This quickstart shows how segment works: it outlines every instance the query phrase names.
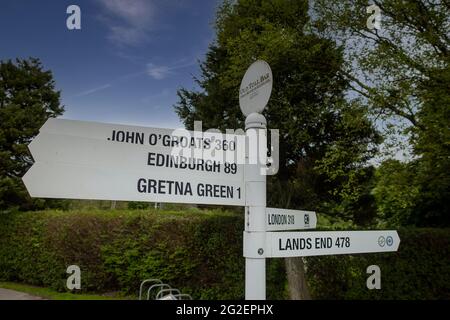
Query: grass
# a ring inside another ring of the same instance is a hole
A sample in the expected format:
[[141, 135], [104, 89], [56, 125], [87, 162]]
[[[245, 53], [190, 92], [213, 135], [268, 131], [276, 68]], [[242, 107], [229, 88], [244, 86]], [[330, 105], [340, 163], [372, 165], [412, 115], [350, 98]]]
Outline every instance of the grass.
[[118, 296], [95, 295], [91, 294], [78, 294], [67, 292], [61, 293], [48, 288], [44, 288], [40, 287], [17, 283], [9, 282], [0, 282], [0, 288], [14, 290], [26, 293], [46, 299], [53, 300], [122, 300], [131, 299], [130, 297]]

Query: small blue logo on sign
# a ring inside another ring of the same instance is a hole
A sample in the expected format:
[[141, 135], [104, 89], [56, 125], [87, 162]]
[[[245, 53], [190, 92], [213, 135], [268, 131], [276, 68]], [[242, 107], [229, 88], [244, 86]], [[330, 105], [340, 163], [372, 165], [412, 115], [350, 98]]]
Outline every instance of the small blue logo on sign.
[[384, 236], [380, 236], [378, 239], [378, 243], [380, 247], [384, 247], [386, 242], [385, 238]]
[[393, 242], [393, 240], [392, 236], [388, 236], [386, 239], [386, 243], [388, 246], [392, 246]]

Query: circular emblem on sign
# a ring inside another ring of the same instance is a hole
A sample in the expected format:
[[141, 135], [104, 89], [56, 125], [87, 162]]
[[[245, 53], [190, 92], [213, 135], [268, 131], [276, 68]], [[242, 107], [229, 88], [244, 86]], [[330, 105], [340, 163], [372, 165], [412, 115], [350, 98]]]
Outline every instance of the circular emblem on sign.
[[239, 102], [241, 110], [245, 116], [247, 116], [252, 113], [261, 113], [264, 109], [268, 102], [271, 94], [273, 81], [271, 69], [267, 62], [260, 60], [256, 60], [247, 70], [242, 80], [239, 92]]
[[384, 247], [385, 245], [385, 240], [384, 236], [380, 236], [378, 239], [378, 243], [380, 247]]
[[309, 225], [309, 214], [305, 214], [304, 217], [304, 221], [305, 225]]
[[388, 236], [387, 238], [386, 236], [386, 243], [388, 246], [392, 246], [393, 242], [393, 240], [392, 236]]

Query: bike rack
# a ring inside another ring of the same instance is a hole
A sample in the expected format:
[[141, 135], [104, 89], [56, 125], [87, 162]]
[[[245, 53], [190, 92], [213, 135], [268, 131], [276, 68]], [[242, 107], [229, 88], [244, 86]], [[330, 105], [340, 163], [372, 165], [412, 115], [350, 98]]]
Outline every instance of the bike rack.
[[[181, 292], [177, 289], [170, 288], [168, 289], [161, 289], [156, 296], [156, 300], [160, 300], [163, 296], [162, 297], [162, 293], [167, 292], [169, 292], [169, 296], [173, 296], [175, 298], [175, 297], [172, 293], [172, 292], [176, 292], [177, 295], [181, 294]], [[175, 300], [177, 299], [173, 299]]]
[[[153, 295], [154, 299], [159, 300], [192, 300], [192, 296], [188, 294], [182, 294], [179, 289], [173, 288], [168, 284], [164, 284], [160, 279], [147, 279], [142, 281], [140, 285], [139, 294], [139, 300], [142, 300], [142, 296], [145, 283], [154, 283], [147, 289], [147, 300], [150, 300], [151, 293], [153, 289], [160, 288], [160, 289], [156, 295]], [[167, 292], [169, 294], [163, 294]]]
[[159, 288], [157, 287], [168, 288], [165, 290], [172, 289], [172, 287], [170, 285], [161, 283], [162, 284], [155, 284], [150, 287], [147, 292], [147, 300], [150, 300], [150, 293], [153, 288]]
[[155, 282], [161, 284], [162, 284], [162, 281], [158, 279], [147, 279], [143, 281], [142, 282], [140, 285], [139, 296], [139, 300], [142, 300], [142, 290], [145, 283], [150, 282]]
[[[172, 295], [176, 298], [179, 298], [176, 300], [193, 300], [191, 295], [187, 294], [174, 294], [176, 295]], [[188, 298], [186, 299], [182, 299], [183, 297]]]

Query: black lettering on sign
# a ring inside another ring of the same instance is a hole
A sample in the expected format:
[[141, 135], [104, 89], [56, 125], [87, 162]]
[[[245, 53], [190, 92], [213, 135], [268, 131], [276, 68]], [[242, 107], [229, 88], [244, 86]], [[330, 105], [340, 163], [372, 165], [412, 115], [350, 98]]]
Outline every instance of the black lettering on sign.
[[170, 146], [170, 140], [171, 136], [169, 135], [164, 135], [162, 139], [162, 142], [163, 146]]
[[268, 224], [271, 225], [284, 225], [288, 224], [288, 220], [286, 215], [282, 214], [269, 214], [268, 217]]
[[318, 237], [320, 238], [315, 238], [315, 248], [318, 249], [323, 249], [332, 248], [333, 244], [332, 238], [330, 237]]
[[199, 183], [197, 186], [197, 195], [201, 197], [226, 198], [233, 198], [233, 186], [221, 185], [216, 185]]
[[137, 190], [139, 193], [176, 195], [188, 196], [192, 196], [192, 188], [190, 183], [181, 181], [161, 180], [149, 179], [139, 178], [137, 184]]
[[347, 248], [350, 247], [350, 238], [348, 237], [337, 237], [335, 243], [336, 247], [340, 248], [347, 247]]
[[312, 248], [312, 243], [311, 238], [287, 238], [285, 242], [283, 243], [282, 239], [279, 239], [279, 249], [280, 251], [293, 250], [303, 250], [307, 249], [308, 250]]
[[293, 215], [288, 215], [287, 218], [287, 223], [290, 225], [295, 224], [295, 216]]
[[144, 144], [144, 133], [140, 132], [119, 131], [113, 130], [112, 132], [112, 136], [107, 140], [111, 141], [122, 142], [126, 143], [139, 144]]
[[139, 193], [147, 192], [146, 191], [146, 180], [141, 178], [138, 181], [137, 185], [137, 189]]
[[[173, 168], [189, 170], [197, 171], [221, 173], [221, 167], [219, 162], [210, 160], [206, 160], [199, 158], [189, 158], [182, 156], [176, 156], [169, 154], [163, 154], [151, 152], [148, 152], [147, 165], [151, 166]], [[237, 165], [234, 163], [230, 165], [231, 170], [227, 172], [225, 169], [225, 173], [233, 174], [237, 174]]]
[[291, 225], [295, 224], [295, 217], [294, 215], [278, 214], [269, 214], [267, 218], [268, 218], [268, 225]]
[[156, 134], [153, 133], [149, 135], [149, 145], [156, 145], [156, 144], [158, 140], [158, 138]]
[[210, 149], [211, 140], [209, 138], [205, 138], [204, 141], [204, 149], [208, 150], [209, 149]]

